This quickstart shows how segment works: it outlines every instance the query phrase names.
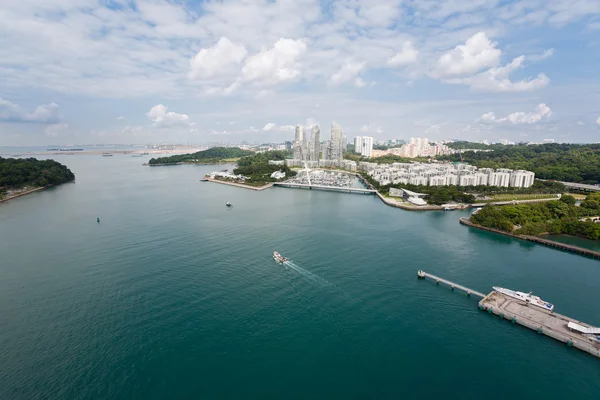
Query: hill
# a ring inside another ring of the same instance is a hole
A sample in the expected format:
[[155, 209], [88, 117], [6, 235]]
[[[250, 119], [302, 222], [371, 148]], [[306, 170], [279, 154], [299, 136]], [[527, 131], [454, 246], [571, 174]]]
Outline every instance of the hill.
[[42, 187], [60, 184], [75, 180], [75, 175], [64, 165], [53, 160], [38, 160], [34, 158], [18, 159], [0, 157], [0, 194], [9, 189], [18, 189], [26, 187]]
[[217, 163], [242, 157], [254, 154], [254, 152], [249, 150], [245, 150], [235, 147], [214, 147], [203, 151], [189, 154], [174, 155], [167, 157], [152, 158], [149, 162], [150, 165], [160, 165], [177, 164], [187, 162], [201, 163], [208, 164]]

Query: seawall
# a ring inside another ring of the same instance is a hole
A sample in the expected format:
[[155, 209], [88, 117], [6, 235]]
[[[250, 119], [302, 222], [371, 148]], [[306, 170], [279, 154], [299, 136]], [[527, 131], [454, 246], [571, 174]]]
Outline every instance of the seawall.
[[229, 182], [205, 177], [205, 178], [201, 179], [201, 181], [205, 181], [218, 183], [237, 187], [253, 190], [257, 191], [261, 191], [269, 188], [273, 186], [272, 182], [263, 186], [257, 187], [241, 184], [233, 182]]
[[540, 244], [557, 249], [571, 252], [596, 259], [600, 259], [600, 252], [580, 247], [549, 240], [533, 236], [523, 235], [518, 235], [492, 228], [486, 227], [472, 223], [468, 218], [460, 218], [458, 223], [468, 226], [512, 237], [517, 239], [524, 240]]
[[40, 187], [25, 191], [19, 193], [2, 199], [0, 199], [0, 203], [1, 203], [20, 197], [24, 196], [31, 193], [47, 189], [48, 188], [52, 186], [48, 186], [46, 187]]

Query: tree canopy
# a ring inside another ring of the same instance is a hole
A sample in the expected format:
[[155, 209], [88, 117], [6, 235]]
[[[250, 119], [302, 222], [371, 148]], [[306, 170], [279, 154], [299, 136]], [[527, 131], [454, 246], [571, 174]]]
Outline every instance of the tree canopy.
[[561, 233], [581, 236], [594, 240], [600, 240], [600, 223], [591, 222], [587, 217], [600, 216], [600, 193], [589, 194], [579, 207], [575, 205], [575, 197], [566, 194], [559, 200], [536, 203], [500, 206], [486, 206], [470, 217], [471, 221], [476, 224], [509, 232], [527, 235], [540, 235], [544, 233]]
[[215, 147], [202, 151], [189, 154], [174, 155], [167, 157], [152, 158], [149, 162], [150, 165], [167, 164], [175, 164], [185, 162], [217, 163], [228, 159], [237, 158], [254, 154], [254, 152], [249, 150], [245, 150], [235, 147]]
[[38, 187], [42, 187], [50, 185], [55, 185], [75, 180], [75, 175], [64, 165], [53, 160], [38, 160], [34, 158], [19, 159], [11, 158], [4, 158], [0, 157], [0, 189], [5, 188]]
[[[464, 161], [480, 167], [522, 169], [535, 172], [536, 178], [572, 182], [596, 184], [600, 182], [600, 144], [554, 144], [524, 145], [497, 145], [487, 146], [494, 151], [484, 152], [463, 152], [462, 156]], [[437, 157], [439, 160], [460, 161], [460, 154]]]
[[274, 165], [268, 164], [269, 160], [279, 161], [284, 160], [289, 156], [289, 152], [283, 151], [266, 151], [268, 152], [258, 153], [248, 156], [240, 158], [237, 163], [237, 168], [234, 169], [233, 173], [243, 175], [249, 178], [248, 183], [258, 184], [261, 183], [273, 182], [277, 180], [269, 176], [276, 171], [281, 171], [285, 172], [287, 178], [296, 175], [296, 172], [292, 170], [286, 165]]

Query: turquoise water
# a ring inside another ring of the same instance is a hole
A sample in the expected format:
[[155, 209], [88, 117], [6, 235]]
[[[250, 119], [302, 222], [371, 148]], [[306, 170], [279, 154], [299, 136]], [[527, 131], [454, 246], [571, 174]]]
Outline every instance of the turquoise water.
[[[207, 172], [220, 167], [200, 166], [143, 167], [136, 158], [118, 154], [107, 159], [99, 156], [56, 156], [76, 173], [76, 182], [0, 204], [0, 399], [28, 399], [305, 398], [553, 398], [596, 399], [600, 393], [600, 359], [478, 310], [477, 300], [415, 277], [419, 268], [484, 292], [497, 285], [534, 293], [555, 304], [557, 312], [600, 326], [600, 263], [595, 260], [461, 226], [457, 219], [468, 212], [409, 212], [385, 206], [374, 196], [276, 188], [258, 192], [198, 180]], [[276, 264], [271, 257], [274, 249], [292, 260], [294, 267]]]
[[556, 241], [558, 242], [598, 251], [600, 251], [600, 240], [592, 240], [569, 235], [545, 235], [544, 238], [550, 240]]

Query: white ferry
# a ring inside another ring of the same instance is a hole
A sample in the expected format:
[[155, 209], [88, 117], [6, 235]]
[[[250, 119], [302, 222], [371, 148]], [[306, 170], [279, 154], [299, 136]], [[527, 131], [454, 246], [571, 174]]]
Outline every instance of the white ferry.
[[285, 257], [281, 256], [278, 252], [274, 251], [273, 254], [273, 259], [279, 263], [282, 264], [287, 261], [288, 261]]
[[548, 302], [544, 301], [538, 296], [534, 296], [530, 293], [521, 292], [499, 287], [493, 287], [493, 290], [500, 293], [539, 307], [545, 309], [549, 311], [553, 311], [554, 305]]

